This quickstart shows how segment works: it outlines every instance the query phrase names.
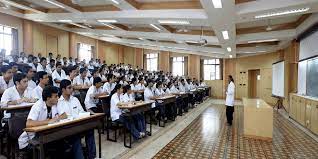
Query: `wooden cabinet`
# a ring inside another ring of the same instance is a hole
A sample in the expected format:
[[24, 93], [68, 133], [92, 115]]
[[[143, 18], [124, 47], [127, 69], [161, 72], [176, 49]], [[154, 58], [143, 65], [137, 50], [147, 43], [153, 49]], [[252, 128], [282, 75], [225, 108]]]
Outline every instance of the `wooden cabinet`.
[[300, 96], [296, 94], [291, 94], [290, 97], [290, 103], [289, 112], [289, 116], [300, 124], [302, 125], [311, 131], [316, 134], [318, 134], [318, 99], [315, 99], [303, 96]]
[[313, 133], [318, 134], [318, 101], [314, 101], [312, 102], [311, 113], [311, 125], [310, 129]]

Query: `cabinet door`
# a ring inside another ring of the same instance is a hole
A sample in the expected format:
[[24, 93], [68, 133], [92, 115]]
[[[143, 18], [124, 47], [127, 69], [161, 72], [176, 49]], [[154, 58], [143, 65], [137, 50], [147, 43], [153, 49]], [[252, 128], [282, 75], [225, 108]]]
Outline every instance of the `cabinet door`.
[[309, 130], [311, 127], [311, 113], [313, 105], [313, 101], [309, 100], [306, 101], [306, 106], [305, 121], [305, 125]]
[[294, 95], [291, 96], [291, 101], [290, 110], [289, 114], [292, 119], [296, 120], [296, 108], [297, 102], [296, 104], [297, 99], [295, 98], [298, 98]]
[[313, 103], [311, 109], [311, 131], [316, 134], [318, 134], [318, 102], [316, 101], [314, 102]]
[[301, 102], [300, 97], [297, 97], [297, 99], [296, 104], [297, 102], [296, 107], [296, 120], [299, 124], [300, 120], [300, 108]]
[[306, 106], [306, 99], [301, 97], [300, 99], [299, 108], [299, 123], [304, 126], [305, 126], [305, 120]]

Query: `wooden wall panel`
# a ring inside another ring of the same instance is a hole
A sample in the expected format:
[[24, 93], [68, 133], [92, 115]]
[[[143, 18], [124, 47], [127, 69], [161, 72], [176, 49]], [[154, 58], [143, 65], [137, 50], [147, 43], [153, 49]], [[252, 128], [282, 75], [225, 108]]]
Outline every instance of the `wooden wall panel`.
[[132, 47], [124, 46], [124, 51], [123, 60], [124, 58], [123, 62], [126, 64], [131, 64], [134, 68], [135, 66], [135, 49]]
[[200, 79], [200, 56], [198, 55], [189, 55], [188, 58], [189, 56], [188, 61], [188, 75], [191, 79], [192, 78]]
[[49, 52], [50, 54], [50, 52], [53, 53], [53, 56], [56, 57], [58, 53], [58, 38], [55, 36], [47, 35], [46, 38], [46, 50], [47, 56]]
[[27, 53], [28, 54], [33, 54], [33, 25], [31, 21], [27, 20], [23, 20], [23, 51]]
[[170, 55], [168, 54], [171, 54], [167, 51], [161, 51], [159, 54], [159, 70], [161, 70], [165, 72], [170, 72], [170, 63], [169, 65], [170, 61]]
[[223, 80], [208, 80], [204, 82], [209, 86], [211, 86], [211, 94], [213, 98], [220, 98], [218, 99], [224, 98], [223, 92], [219, 90], [223, 90], [224, 89]]
[[135, 60], [136, 68], [138, 65], [139, 68], [143, 68], [143, 49], [139, 48], [135, 48]]

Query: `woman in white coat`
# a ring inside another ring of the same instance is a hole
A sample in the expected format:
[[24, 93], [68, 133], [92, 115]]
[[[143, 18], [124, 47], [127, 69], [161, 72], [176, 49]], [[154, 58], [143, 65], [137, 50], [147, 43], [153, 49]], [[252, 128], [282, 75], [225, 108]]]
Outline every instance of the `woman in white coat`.
[[232, 125], [233, 115], [234, 109], [234, 105], [235, 89], [234, 80], [232, 76], [231, 75], [227, 76], [229, 77], [229, 82], [226, 93], [226, 104], [225, 102], [226, 108], [226, 113], [227, 121], [228, 125]]

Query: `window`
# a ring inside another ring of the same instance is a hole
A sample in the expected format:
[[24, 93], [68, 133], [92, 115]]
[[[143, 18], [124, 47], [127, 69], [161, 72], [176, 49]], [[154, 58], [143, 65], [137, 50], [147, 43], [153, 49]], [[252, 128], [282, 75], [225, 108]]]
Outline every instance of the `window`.
[[13, 37], [12, 36], [12, 28], [4, 26], [1, 26], [0, 24], [0, 49], [5, 49], [6, 51], [6, 55], [10, 55], [10, 54], [12, 50]]
[[174, 76], [183, 76], [184, 74], [184, 57], [173, 57], [173, 64], [172, 68], [173, 68], [172, 72]]
[[204, 76], [204, 80], [219, 80], [221, 79], [221, 75], [220, 60], [218, 59], [207, 59], [209, 60], [204, 60], [204, 69], [203, 67], [204, 74], [203, 72]]
[[148, 54], [146, 55], [147, 65], [147, 70], [150, 71], [157, 71], [158, 63], [158, 54], [156, 53], [150, 53], [152, 54]]
[[78, 57], [80, 61], [81, 61], [85, 60], [87, 64], [91, 59], [92, 55], [92, 47], [91, 45], [79, 43]]

